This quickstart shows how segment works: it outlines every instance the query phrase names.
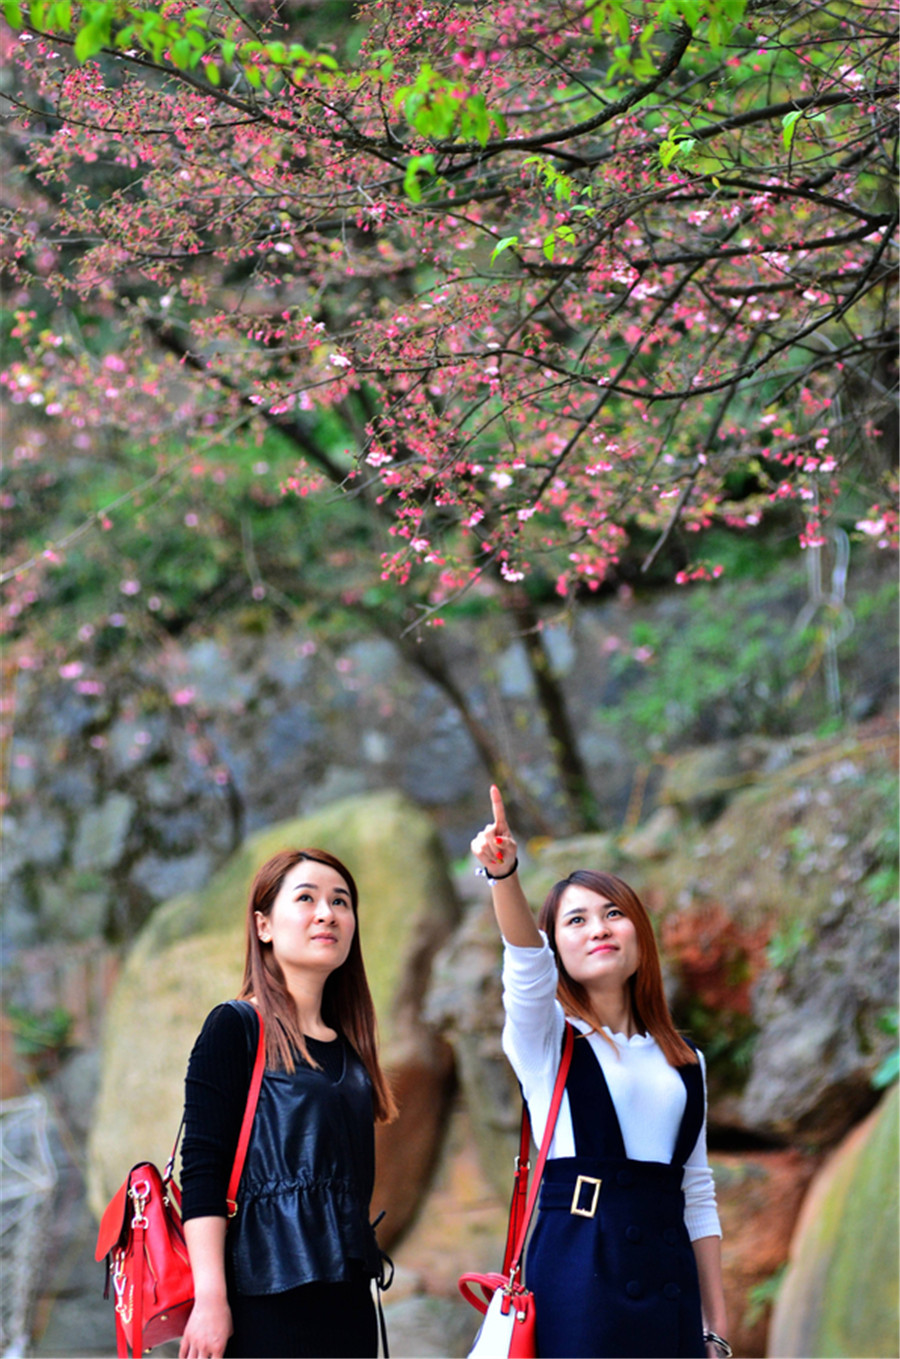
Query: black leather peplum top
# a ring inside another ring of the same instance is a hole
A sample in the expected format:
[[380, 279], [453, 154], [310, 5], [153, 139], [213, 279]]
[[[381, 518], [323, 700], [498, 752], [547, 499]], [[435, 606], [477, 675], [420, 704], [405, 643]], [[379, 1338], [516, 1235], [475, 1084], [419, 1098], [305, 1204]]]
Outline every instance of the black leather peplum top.
[[[294, 1073], [266, 1070], [238, 1196], [238, 1213], [229, 1226], [225, 1245], [230, 1285], [241, 1293], [259, 1295], [283, 1291], [308, 1282], [338, 1282], [358, 1271], [360, 1261], [366, 1273], [377, 1277], [381, 1260], [369, 1216], [374, 1176], [374, 1122], [371, 1084], [363, 1063], [343, 1036], [329, 1043], [308, 1039], [310, 1053], [323, 1067], [317, 1071], [299, 1060]], [[225, 1216], [225, 1191], [239, 1132], [256, 1042], [256, 1016], [247, 1002], [230, 1002], [211, 1011], [192, 1053], [186, 1083], [186, 1120], [182, 1159], [183, 1214], [185, 1219], [205, 1215]]]

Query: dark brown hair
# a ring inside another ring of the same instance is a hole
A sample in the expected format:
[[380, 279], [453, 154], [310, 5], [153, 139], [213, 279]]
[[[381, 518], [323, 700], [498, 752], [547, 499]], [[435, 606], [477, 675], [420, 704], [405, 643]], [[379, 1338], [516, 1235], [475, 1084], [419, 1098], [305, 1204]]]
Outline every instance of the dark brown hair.
[[356, 923], [347, 959], [326, 978], [322, 1000], [322, 1019], [348, 1039], [364, 1064], [372, 1082], [376, 1121], [388, 1122], [396, 1116], [397, 1109], [386, 1078], [379, 1064], [375, 1013], [362, 956], [358, 912], [358, 890], [352, 875], [341, 861], [328, 852], [317, 848], [279, 851], [258, 870], [251, 887], [247, 911], [245, 967], [239, 998], [255, 1000], [265, 1023], [267, 1065], [290, 1072], [295, 1069], [294, 1050], [315, 1067], [298, 1024], [295, 1006], [271, 947], [259, 941], [256, 912], [269, 916], [286, 874], [301, 861], [314, 861], [333, 868], [346, 882]]
[[546, 933], [557, 963], [559, 975], [557, 995], [566, 1012], [585, 1021], [596, 1031], [598, 1026], [585, 988], [569, 976], [559, 957], [555, 937], [556, 920], [561, 899], [567, 887], [578, 886], [596, 893], [619, 908], [634, 925], [637, 937], [639, 962], [636, 971], [628, 980], [634, 1019], [638, 1025], [655, 1039], [667, 1060], [674, 1067], [698, 1062], [697, 1054], [676, 1030], [666, 1002], [656, 939], [648, 913], [634, 890], [615, 875], [583, 869], [574, 871], [564, 880], [557, 882], [550, 891], [539, 914], [538, 924]]

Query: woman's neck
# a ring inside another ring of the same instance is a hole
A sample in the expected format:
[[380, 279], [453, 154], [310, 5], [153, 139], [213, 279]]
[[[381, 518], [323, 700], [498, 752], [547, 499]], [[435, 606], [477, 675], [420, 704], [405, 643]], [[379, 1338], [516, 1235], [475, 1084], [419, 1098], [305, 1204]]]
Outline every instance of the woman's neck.
[[308, 1037], [326, 1039], [334, 1038], [334, 1031], [322, 1019], [322, 1003], [324, 984], [318, 976], [302, 972], [285, 975], [285, 983], [295, 1006], [299, 1031]]
[[630, 996], [627, 991], [617, 990], [613, 992], [601, 990], [589, 990], [588, 995], [591, 1011], [600, 1027], [608, 1028], [612, 1033], [618, 1033], [630, 1038], [642, 1032], [636, 1022]]

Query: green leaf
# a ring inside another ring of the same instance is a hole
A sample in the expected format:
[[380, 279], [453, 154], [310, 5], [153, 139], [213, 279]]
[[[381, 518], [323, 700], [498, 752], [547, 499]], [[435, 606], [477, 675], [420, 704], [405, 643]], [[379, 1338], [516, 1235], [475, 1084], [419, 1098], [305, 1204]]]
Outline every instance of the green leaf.
[[783, 135], [782, 133], [785, 150], [790, 151], [794, 135], [795, 125], [802, 115], [802, 111], [798, 110], [794, 110], [786, 114], [782, 119]]
[[421, 201], [422, 193], [419, 181], [419, 175], [423, 172], [433, 175], [435, 171], [435, 162], [432, 154], [412, 156], [409, 160], [404, 178], [404, 190], [409, 198], [414, 202]]
[[474, 138], [481, 146], [485, 146], [490, 138], [490, 120], [484, 95], [475, 95], [467, 99], [463, 105], [460, 116], [460, 125], [463, 136]]
[[184, 70], [189, 64], [192, 50], [187, 40], [183, 38], [173, 44], [170, 49], [170, 55], [173, 65], [178, 69]]
[[37, 32], [44, 32], [46, 24], [46, 0], [31, 0], [29, 7], [30, 26]]
[[214, 62], [208, 61], [204, 65], [204, 73], [211, 84], [215, 86], [219, 86], [221, 82], [221, 75], [218, 67]]
[[426, 104], [422, 104], [415, 112], [412, 118], [407, 118], [410, 123], [423, 137], [428, 138], [439, 135], [436, 130], [436, 121], [434, 117], [432, 108]]
[[509, 248], [518, 245], [519, 239], [517, 235], [503, 237], [495, 247], [491, 255], [491, 264], [495, 261], [498, 255]]
[[92, 22], [80, 30], [76, 38], [74, 46], [74, 53], [76, 58], [80, 63], [88, 60], [104, 47], [104, 33], [98, 24]]
[[880, 1064], [872, 1076], [871, 1084], [876, 1089], [882, 1089], [893, 1083], [900, 1075], [900, 1050], [895, 1050], [887, 1055]]
[[23, 27], [23, 19], [20, 5], [17, 0], [3, 0], [3, 11], [4, 19], [10, 27], [17, 30]]
[[552, 262], [555, 254], [555, 245], [556, 235], [555, 231], [550, 231], [544, 239], [542, 248], [544, 254], [548, 261]]

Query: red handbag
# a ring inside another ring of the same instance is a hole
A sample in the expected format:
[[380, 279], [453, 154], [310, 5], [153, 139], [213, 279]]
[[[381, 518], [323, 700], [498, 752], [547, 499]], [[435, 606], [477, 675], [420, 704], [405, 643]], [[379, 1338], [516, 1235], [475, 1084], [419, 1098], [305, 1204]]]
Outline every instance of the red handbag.
[[527, 1107], [523, 1104], [521, 1131], [502, 1273], [466, 1273], [459, 1277], [458, 1285], [463, 1297], [485, 1316], [468, 1359], [536, 1359], [536, 1313], [533, 1293], [525, 1287], [520, 1277], [525, 1244], [560, 1106], [574, 1046], [574, 1028], [567, 1022], [562, 1055], [530, 1192], [528, 1193], [530, 1137], [531, 1133]]
[[[181, 1193], [172, 1176], [183, 1123], [183, 1119], [163, 1174], [150, 1162], [136, 1163], [105, 1210], [100, 1221], [95, 1258], [107, 1261], [107, 1279], [103, 1297], [108, 1297], [111, 1279], [115, 1296], [117, 1355], [125, 1359], [129, 1348], [135, 1358], [155, 1346], [182, 1336], [194, 1303], [194, 1287], [181, 1216]], [[229, 1219], [237, 1212], [237, 1194], [265, 1067], [264, 1027], [260, 1014], [257, 1050], [245, 1110], [227, 1193]], [[133, 1207], [129, 1218], [129, 1200]]]

